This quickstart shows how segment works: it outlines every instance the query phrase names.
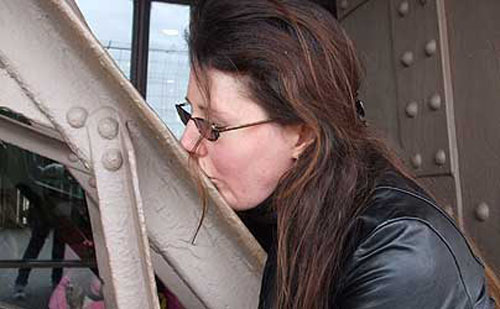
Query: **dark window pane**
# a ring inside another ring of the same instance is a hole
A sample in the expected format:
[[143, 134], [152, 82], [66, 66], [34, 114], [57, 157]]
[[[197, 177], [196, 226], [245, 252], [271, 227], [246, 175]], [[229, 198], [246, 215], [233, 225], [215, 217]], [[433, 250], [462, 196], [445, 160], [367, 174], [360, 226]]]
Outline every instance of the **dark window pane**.
[[49, 302], [71, 302], [75, 304], [86, 299], [102, 302], [101, 282], [98, 276], [91, 226], [84, 191], [63, 165], [59, 163], [9, 144], [2, 142], [0, 146], [0, 283], [0, 302], [15, 304], [25, 308], [46, 308]]

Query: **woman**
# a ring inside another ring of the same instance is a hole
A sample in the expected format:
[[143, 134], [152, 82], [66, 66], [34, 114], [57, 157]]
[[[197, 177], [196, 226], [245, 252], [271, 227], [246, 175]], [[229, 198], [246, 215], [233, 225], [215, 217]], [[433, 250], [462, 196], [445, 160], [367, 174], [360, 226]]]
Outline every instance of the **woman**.
[[452, 221], [403, 170], [399, 162], [361, 119], [362, 109], [356, 97], [360, 81], [360, 67], [351, 43], [333, 17], [320, 7], [304, 0], [275, 1], [267, 0], [201, 0], [192, 10], [189, 40], [192, 69], [186, 103], [176, 107], [186, 126], [181, 142], [199, 168], [212, 180], [228, 204], [237, 211], [268, 253], [260, 295], [260, 308], [493, 308], [494, 304], [488, 294], [483, 264], [477, 259]]

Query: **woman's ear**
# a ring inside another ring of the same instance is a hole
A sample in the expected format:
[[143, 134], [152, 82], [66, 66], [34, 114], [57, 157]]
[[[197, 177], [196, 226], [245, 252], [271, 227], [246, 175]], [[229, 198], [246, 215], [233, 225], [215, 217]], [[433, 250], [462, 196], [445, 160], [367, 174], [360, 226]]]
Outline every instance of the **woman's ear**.
[[314, 134], [312, 129], [308, 126], [304, 124], [301, 124], [293, 126], [294, 134], [294, 144], [292, 150], [292, 159], [298, 159], [308, 146], [312, 144], [314, 140]]

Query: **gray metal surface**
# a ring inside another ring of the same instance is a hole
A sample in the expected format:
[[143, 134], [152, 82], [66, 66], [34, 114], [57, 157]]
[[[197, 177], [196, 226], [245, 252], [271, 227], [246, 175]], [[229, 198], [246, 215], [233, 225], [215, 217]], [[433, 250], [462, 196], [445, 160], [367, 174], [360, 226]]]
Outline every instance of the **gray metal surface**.
[[477, 243], [488, 262], [493, 263], [498, 273], [500, 269], [500, 106], [500, 21], [500, 2], [495, 0], [471, 1], [445, 1], [447, 10], [451, 66], [453, 75], [457, 137], [463, 196], [465, 229]]
[[[116, 111], [108, 106], [97, 110], [88, 117], [86, 128], [90, 143], [91, 157], [98, 195], [99, 212], [104, 239], [104, 248], [106, 248], [109, 267], [113, 280], [108, 283], [114, 291], [118, 308], [159, 308], [149, 250], [149, 244], [146, 233], [143, 210], [142, 198], [138, 187], [137, 170], [135, 153], [124, 125]], [[139, 297], [134, 293], [140, 293]]]
[[[447, 55], [441, 47], [441, 42], [438, 18], [438, 9], [436, 1], [427, 1], [424, 6], [418, 1], [404, 1], [397, 0], [390, 1], [389, 16], [392, 22], [391, 32], [392, 42], [392, 51], [395, 71], [401, 138], [402, 146], [406, 153], [408, 161], [418, 176], [446, 175], [452, 173], [450, 161], [450, 151], [447, 113], [448, 105], [453, 104], [446, 95], [444, 86], [446, 82], [443, 72], [443, 60]], [[401, 14], [401, 6], [404, 2], [408, 4], [408, 9], [405, 14]], [[432, 54], [425, 51], [429, 44], [434, 47]]]
[[435, 196], [445, 210], [455, 218], [463, 230], [477, 242], [487, 261], [500, 271], [500, 189], [500, 140], [497, 133], [500, 129], [500, 106], [497, 101], [500, 96], [500, 57], [500, 24], [498, 17], [500, 6], [499, 1], [405, 0], [372, 0], [368, 1], [349, 1], [347, 13], [338, 12], [343, 24], [359, 49], [367, 71], [361, 94], [366, 103], [368, 119], [384, 133], [405, 159], [409, 167]]
[[447, 30], [443, 19], [444, 9], [442, 1], [422, 1], [389, 0], [364, 2], [342, 19], [342, 23], [360, 51], [360, 55], [366, 68], [366, 76], [360, 92], [366, 103], [368, 118], [373, 125], [382, 131], [406, 162], [409, 167], [435, 195], [461, 225], [462, 212], [459, 173], [454, 123], [452, 88], [448, 62], [449, 56], [446, 36]]
[[339, 18], [344, 18], [351, 13], [368, 1], [369, 0], [336, 0], [337, 16], [338, 14]]
[[366, 116], [370, 123], [374, 123], [384, 136], [391, 142], [393, 147], [401, 150], [402, 146], [399, 118], [399, 113], [396, 81], [391, 37], [391, 19], [389, 15], [389, 1], [367, 1], [346, 18], [342, 20], [342, 24], [355, 44], [357, 48], [365, 69], [365, 77], [362, 84], [361, 95], [366, 107]]

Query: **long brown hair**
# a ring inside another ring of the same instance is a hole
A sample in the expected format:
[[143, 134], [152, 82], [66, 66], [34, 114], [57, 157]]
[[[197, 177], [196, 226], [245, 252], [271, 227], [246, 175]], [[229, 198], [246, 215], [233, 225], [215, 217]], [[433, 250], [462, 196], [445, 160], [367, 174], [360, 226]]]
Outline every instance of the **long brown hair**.
[[388, 168], [404, 172], [399, 161], [358, 117], [355, 103], [362, 72], [352, 43], [333, 16], [318, 5], [302, 0], [199, 0], [192, 9], [190, 31], [188, 39], [192, 67], [198, 77], [207, 82], [207, 69], [214, 69], [240, 77], [246, 82], [251, 98], [267, 111], [270, 117], [283, 125], [303, 123], [312, 131], [315, 140], [301, 155], [291, 170], [282, 177], [273, 195], [273, 204], [278, 216], [277, 274], [275, 304], [276, 308], [327, 308], [333, 305], [330, 291], [335, 291], [335, 281], [341, 277], [342, 265], [348, 253], [348, 237], [355, 217], [361, 212], [375, 185], [377, 178]]

